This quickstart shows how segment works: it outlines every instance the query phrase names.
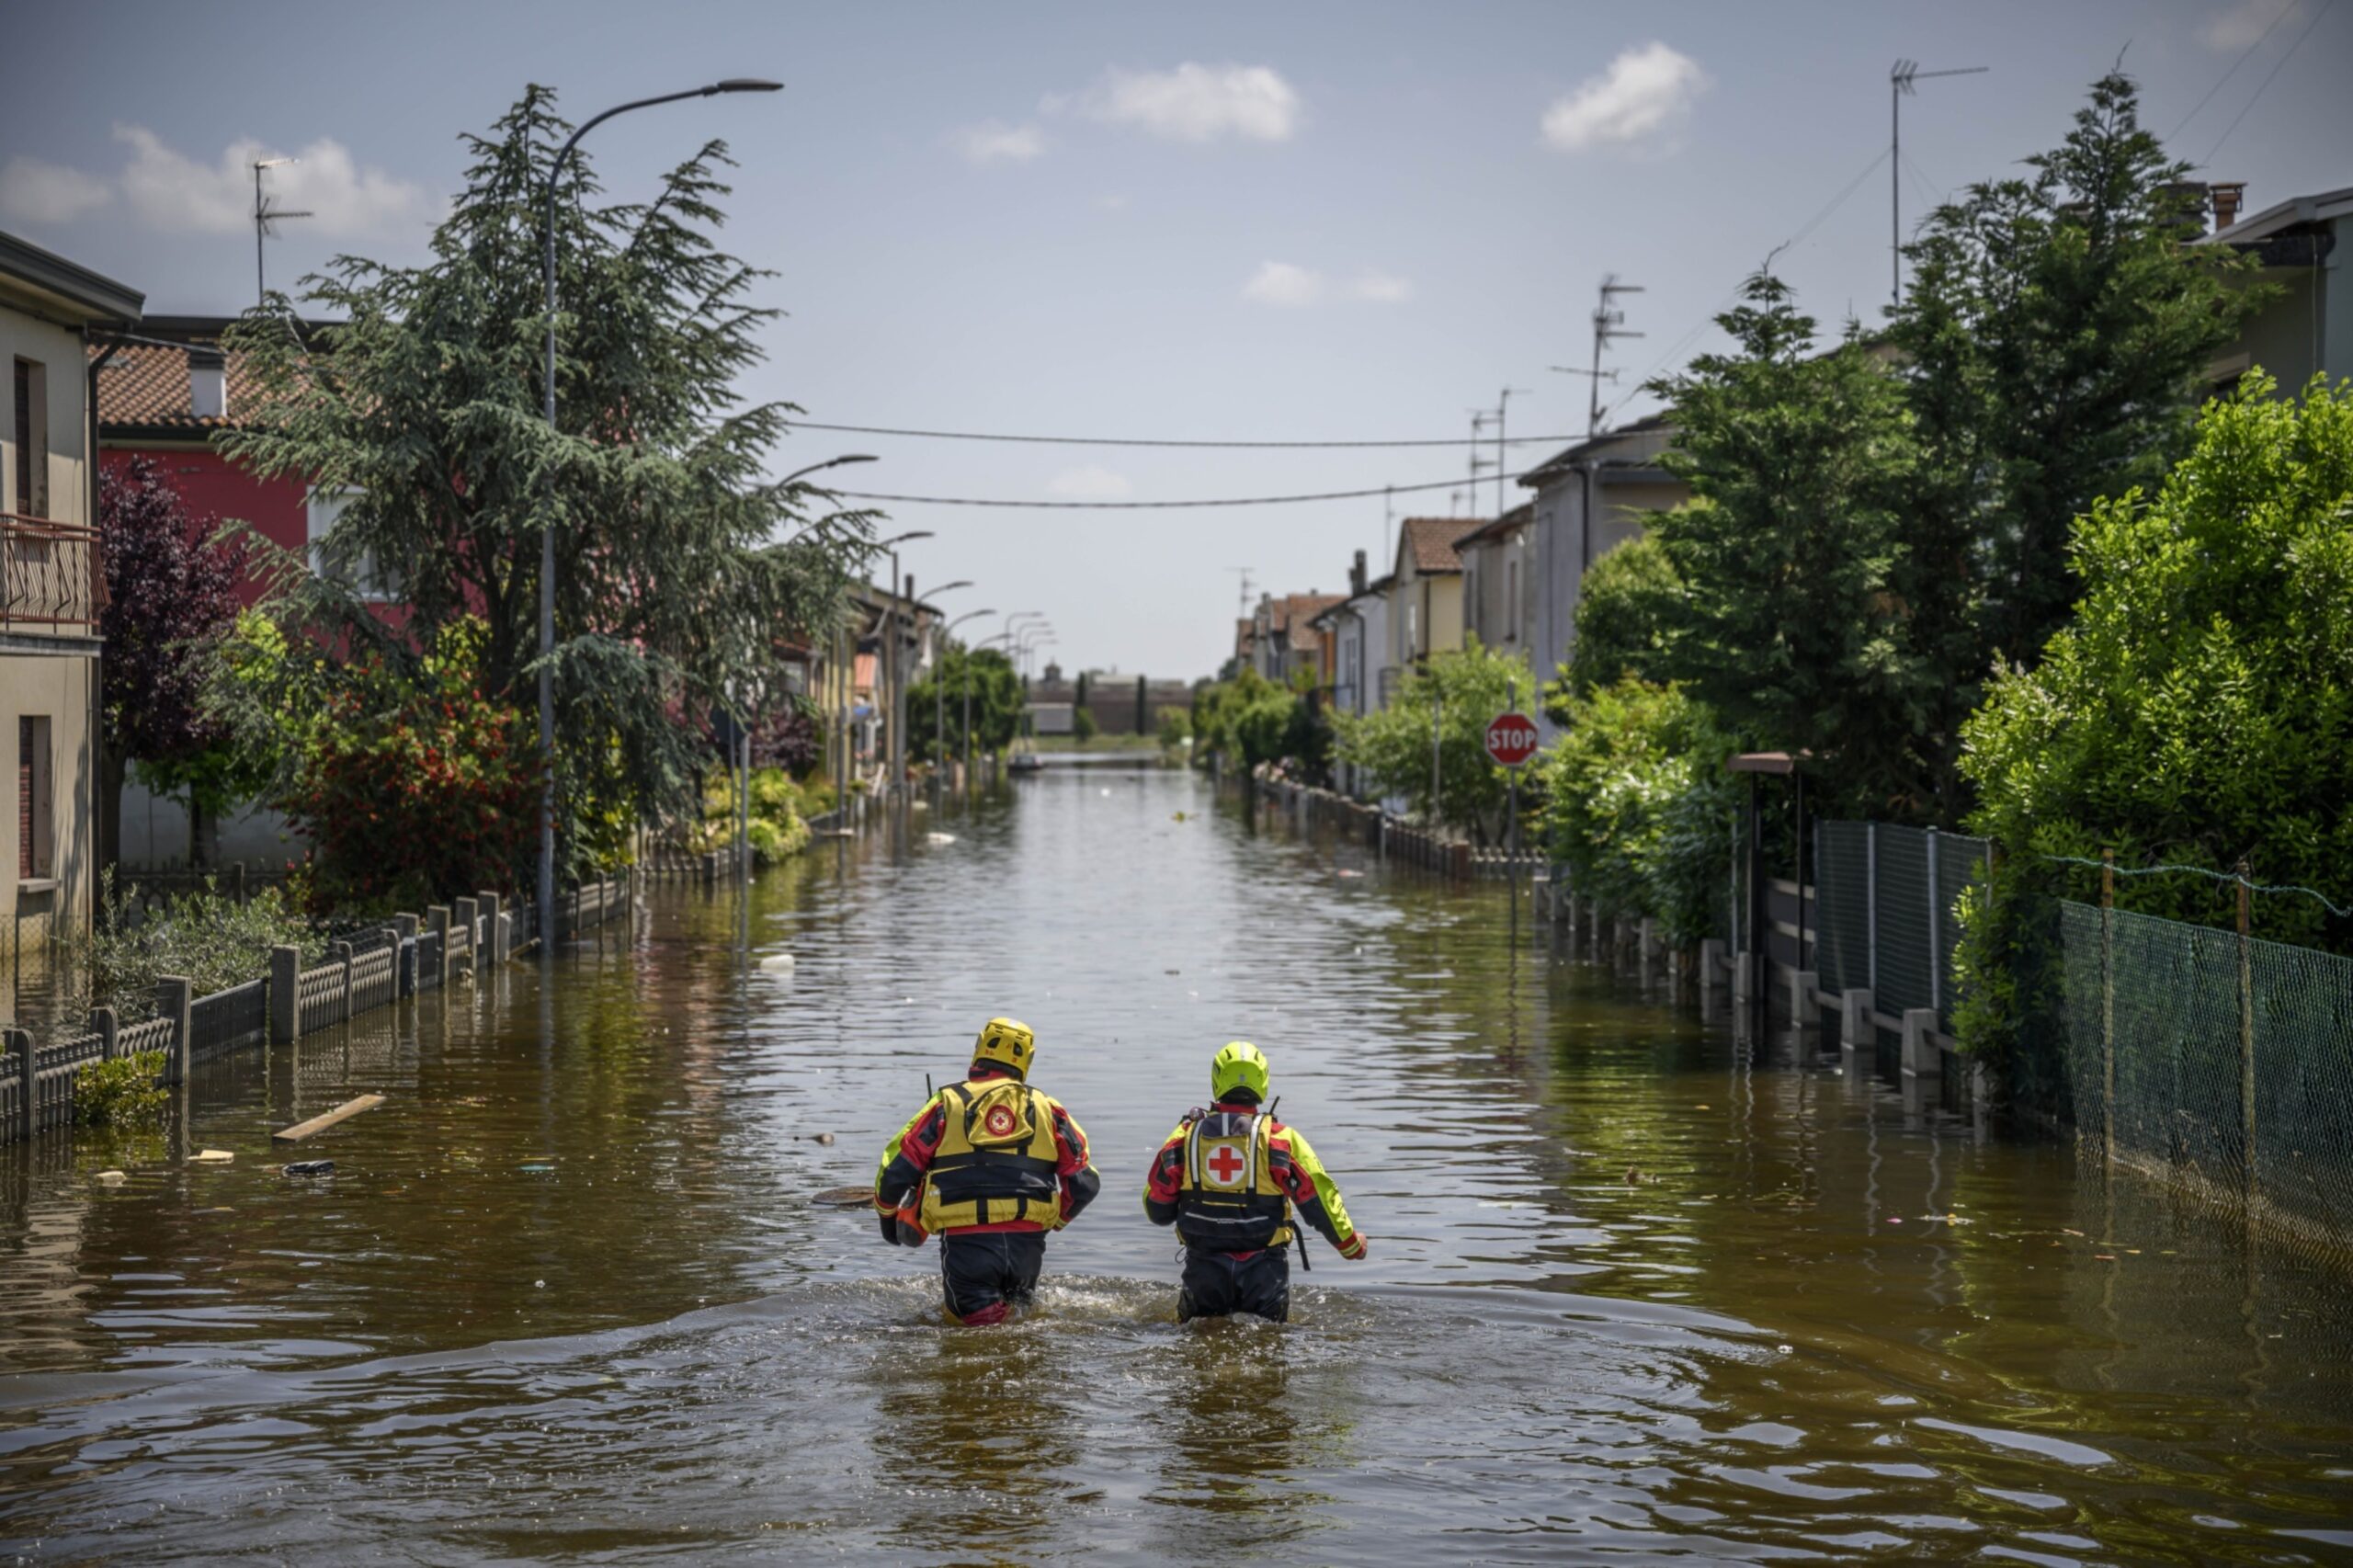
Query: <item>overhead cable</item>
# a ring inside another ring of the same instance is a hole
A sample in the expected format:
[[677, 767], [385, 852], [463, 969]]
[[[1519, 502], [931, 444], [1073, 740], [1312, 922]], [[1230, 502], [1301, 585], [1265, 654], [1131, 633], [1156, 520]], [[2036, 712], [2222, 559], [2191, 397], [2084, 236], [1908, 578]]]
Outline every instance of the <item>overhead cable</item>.
[[1022, 499], [952, 497], [835, 491], [827, 493], [843, 498], [867, 502], [1017, 509], [1131, 510], [1252, 506], [1358, 499], [1464, 487], [1465, 481], [1460, 475], [1452, 479], [1410, 485], [1385, 486], [1347, 491], [1231, 498], [1211, 498], [1155, 501], [1028, 500]]
[[2300, 53], [2304, 42], [2325, 17], [2335, 0], [2322, 0], [2311, 21], [2294, 41], [2283, 51], [2254, 95], [2234, 119], [2201, 162], [2200, 167], [2211, 167], [2212, 161], [2247, 115], [2264, 97], [2284, 66]]
[[[840, 433], [986, 442], [1142, 448], [1256, 449], [1346, 449], [1461, 447], [1463, 437], [1431, 439], [1363, 440], [1227, 440], [1074, 437], [962, 432], [874, 426], [789, 420], [790, 427]], [[1527, 436], [1510, 437], [1501, 444], [1568, 444], [1584, 438], [1577, 436]]]

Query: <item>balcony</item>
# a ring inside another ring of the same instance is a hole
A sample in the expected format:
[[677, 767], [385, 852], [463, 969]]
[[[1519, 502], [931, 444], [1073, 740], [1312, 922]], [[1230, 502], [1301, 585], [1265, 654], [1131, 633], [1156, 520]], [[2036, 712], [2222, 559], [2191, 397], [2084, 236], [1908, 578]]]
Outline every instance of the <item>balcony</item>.
[[22, 515], [0, 513], [0, 633], [93, 637], [104, 600], [99, 553], [95, 531], [82, 525]]

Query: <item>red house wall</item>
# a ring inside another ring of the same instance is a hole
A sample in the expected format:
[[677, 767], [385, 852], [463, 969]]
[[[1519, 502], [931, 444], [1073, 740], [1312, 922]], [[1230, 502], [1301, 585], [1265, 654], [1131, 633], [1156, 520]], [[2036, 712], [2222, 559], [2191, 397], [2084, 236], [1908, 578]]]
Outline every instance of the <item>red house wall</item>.
[[[309, 540], [304, 483], [290, 478], [262, 480], [233, 466], [213, 451], [189, 448], [126, 446], [103, 449], [100, 461], [109, 472], [123, 467], [135, 456], [145, 455], [169, 476], [194, 513], [217, 522], [244, 521], [276, 545], [303, 554]], [[251, 568], [239, 588], [241, 602], [248, 607], [262, 597], [263, 582]]]

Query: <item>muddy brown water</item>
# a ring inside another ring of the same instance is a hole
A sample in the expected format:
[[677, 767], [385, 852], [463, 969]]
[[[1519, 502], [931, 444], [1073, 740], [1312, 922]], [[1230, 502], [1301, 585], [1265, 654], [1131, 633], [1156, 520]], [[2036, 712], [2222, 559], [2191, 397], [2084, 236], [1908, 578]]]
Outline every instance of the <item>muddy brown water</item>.
[[[156, 1144], [0, 1150], [0, 1550], [28, 1560], [415, 1562], [865, 1558], [920, 1562], [1348, 1562], [1842, 1558], [2047, 1562], [2324, 1561], [2353, 1552], [2353, 1298], [2328, 1260], [2256, 1244], [2216, 1214], [2080, 1166], [2069, 1148], [1990, 1137], [1875, 1083], [1743, 1042], [1653, 985], [1507, 942], [1500, 893], [1385, 874], [1360, 851], [1252, 828], [1182, 774], [1056, 770], [888, 844], [827, 846], [738, 900], [683, 887], [656, 894], [643, 925], [541, 973], [531, 965], [205, 1074], [193, 1134], [233, 1165], [175, 1165]], [[951, 1330], [938, 1321], [934, 1256], [883, 1247], [868, 1218], [813, 1199], [870, 1176], [878, 1147], [993, 1012], [1037, 1026], [1040, 1078], [1086, 1124], [1107, 1185], [1100, 1204], [1051, 1244], [1043, 1299], [1009, 1329]], [[1233, 1036], [1267, 1049], [1283, 1106], [1337, 1174], [1372, 1254], [1297, 1275], [1292, 1324], [1174, 1325], [1172, 1243], [1140, 1213], [1143, 1164]], [[303, 1146], [333, 1176], [278, 1177], [267, 1130], [367, 1089], [390, 1101]]]

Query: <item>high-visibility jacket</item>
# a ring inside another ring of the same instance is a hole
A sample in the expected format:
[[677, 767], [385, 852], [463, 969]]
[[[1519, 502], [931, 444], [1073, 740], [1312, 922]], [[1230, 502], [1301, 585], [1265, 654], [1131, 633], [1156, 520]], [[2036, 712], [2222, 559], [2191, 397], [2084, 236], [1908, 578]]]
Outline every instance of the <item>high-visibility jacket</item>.
[[1076, 1217], [1100, 1188], [1083, 1131], [1060, 1102], [1008, 1074], [993, 1074], [942, 1086], [886, 1145], [876, 1174], [875, 1202], [888, 1235], [901, 1221], [924, 1232], [1033, 1231], [1058, 1229]]
[[1365, 1246], [1349, 1220], [1340, 1191], [1302, 1133], [1248, 1104], [1224, 1103], [1188, 1115], [1164, 1142], [1149, 1171], [1143, 1201], [1148, 1219], [1160, 1225], [1174, 1224], [1187, 1246], [1224, 1253], [1244, 1253], [1287, 1245], [1295, 1238], [1292, 1210], [1346, 1256], [1360, 1256]]

